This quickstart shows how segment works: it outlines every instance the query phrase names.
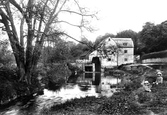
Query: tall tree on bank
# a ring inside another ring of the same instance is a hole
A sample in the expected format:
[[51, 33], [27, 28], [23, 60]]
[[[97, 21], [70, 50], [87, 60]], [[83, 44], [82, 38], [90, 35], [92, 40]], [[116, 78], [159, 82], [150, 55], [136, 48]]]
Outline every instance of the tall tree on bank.
[[167, 21], [165, 21], [160, 24], [155, 25], [154, 23], [147, 22], [143, 27], [142, 31], [138, 34], [140, 34], [140, 40], [143, 45], [142, 48], [142, 52], [147, 53], [160, 51], [165, 50], [167, 50]]
[[[92, 17], [96, 16], [93, 14], [88, 14], [88, 13], [85, 8], [82, 8], [77, 0], [70, 0], [72, 1], [66, 0], [20, 0], [20, 3], [14, 0], [1, 0], [0, 3], [0, 22], [2, 26], [0, 27], [5, 31], [6, 31], [14, 54], [20, 78], [21, 81], [25, 81], [27, 83], [31, 84], [31, 74], [35, 69], [41, 54], [42, 48], [44, 44], [45, 39], [49, 36], [53, 35], [56, 36], [65, 35], [74, 39], [74, 38], [70, 36], [63, 31], [62, 32], [58, 26], [61, 23], [65, 23], [72, 26], [79, 27], [77, 28], [82, 29], [84, 28], [91, 31], [93, 30], [89, 27], [84, 25], [87, 25], [87, 20], [84, 18], [89, 16]], [[63, 14], [64, 15], [71, 14], [71, 16], [76, 15], [78, 15], [80, 18], [79, 24], [71, 24], [68, 20], [60, 20], [59, 16]], [[19, 16], [21, 18], [15, 18]], [[20, 26], [20, 29], [17, 28]], [[70, 9], [73, 8], [75, 9]]]

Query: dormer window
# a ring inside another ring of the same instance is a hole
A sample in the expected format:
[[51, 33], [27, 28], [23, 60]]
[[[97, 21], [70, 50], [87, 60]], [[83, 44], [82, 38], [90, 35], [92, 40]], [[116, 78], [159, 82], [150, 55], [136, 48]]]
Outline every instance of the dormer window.
[[127, 46], [127, 43], [123, 43], [124, 46]]

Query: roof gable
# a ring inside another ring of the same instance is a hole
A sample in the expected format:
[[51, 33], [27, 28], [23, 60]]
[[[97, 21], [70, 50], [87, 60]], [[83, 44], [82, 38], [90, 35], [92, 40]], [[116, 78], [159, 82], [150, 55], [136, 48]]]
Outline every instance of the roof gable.
[[[131, 38], [112, 38], [108, 37], [110, 38], [105, 39], [105, 42], [109, 43], [108, 42], [111, 38], [116, 44], [119, 48], [133, 48], [134, 46], [133, 42]], [[103, 40], [103, 42], [104, 42], [104, 41]]]

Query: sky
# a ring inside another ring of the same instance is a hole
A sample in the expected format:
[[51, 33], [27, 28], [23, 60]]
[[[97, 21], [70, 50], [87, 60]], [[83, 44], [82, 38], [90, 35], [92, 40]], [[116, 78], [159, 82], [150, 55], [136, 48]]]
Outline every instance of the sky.
[[[106, 33], [116, 34], [117, 33], [124, 30], [128, 30], [130, 29], [136, 32], [138, 32], [142, 30], [143, 25], [147, 22], [152, 22], [155, 24], [159, 24], [164, 21], [167, 20], [167, 9], [166, 5], [167, 1], [165, 0], [81, 0], [81, 5], [86, 7], [90, 9], [90, 11], [98, 11], [97, 17], [100, 19], [96, 20], [94, 18], [90, 24], [98, 30], [92, 33], [84, 32], [83, 35], [85, 35], [89, 40], [94, 41], [98, 36], [103, 35]], [[77, 39], [80, 36], [79, 31], [75, 30], [76, 29], [71, 29], [70, 32], [71, 35], [76, 37]]]
[[[97, 30], [91, 33], [86, 31], [82, 33], [88, 40], [93, 41], [99, 36], [106, 35], [104, 34], [108, 33], [116, 35], [119, 32], [130, 29], [136, 32], [138, 32], [142, 30], [143, 25], [147, 22], [151, 22], [155, 24], [159, 24], [167, 20], [167, 0], [79, 0], [81, 6], [84, 7], [88, 8], [90, 12], [98, 12], [97, 16], [98, 20], [94, 19], [96, 18], [91, 19], [91, 23], [90, 24]], [[75, 27], [70, 27], [66, 24], [61, 26], [65, 29], [69, 35], [70, 35], [77, 39], [77, 40], [81, 40], [81, 33], [79, 29]], [[78, 17], [74, 17], [70, 15], [65, 15], [64, 18], [65, 18], [73, 23], [77, 22]]]

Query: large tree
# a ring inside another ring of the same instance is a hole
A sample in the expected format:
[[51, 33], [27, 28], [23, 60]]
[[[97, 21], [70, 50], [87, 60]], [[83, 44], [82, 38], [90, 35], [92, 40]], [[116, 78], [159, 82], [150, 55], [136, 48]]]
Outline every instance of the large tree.
[[142, 31], [140, 33], [140, 40], [143, 45], [141, 46], [143, 46], [142, 49], [143, 52], [147, 53], [159, 51], [166, 50], [167, 48], [167, 21], [165, 21], [160, 24], [155, 25], [154, 23], [147, 22], [143, 27]]
[[[92, 30], [90, 27], [86, 26], [87, 24], [85, 17], [91, 16], [91, 17], [96, 15], [92, 14], [88, 14], [88, 11], [80, 6], [78, 1], [76, 0], [20, 0], [14, 1], [16, 0], [1, 0], [0, 3], [0, 22], [2, 26], [0, 27], [5, 31], [6, 31], [14, 54], [21, 82], [22, 81], [24, 81], [28, 83], [31, 83], [31, 74], [36, 67], [37, 64], [40, 57], [44, 42], [47, 37], [52, 35], [56, 36], [65, 35], [74, 39], [74, 38], [65, 33], [64, 31], [60, 29], [58, 25], [62, 23], [65, 23], [72, 26], [79, 27], [77, 28], [82, 29], [84, 28], [88, 30]], [[69, 17], [68, 13], [71, 16], [78, 15], [80, 20], [79, 23], [75, 24], [70, 23], [66, 17], [66, 20], [61, 20], [60, 15], [68, 15]]]

